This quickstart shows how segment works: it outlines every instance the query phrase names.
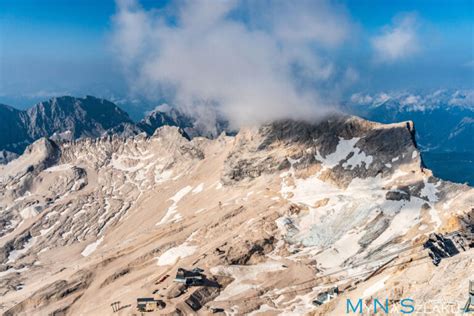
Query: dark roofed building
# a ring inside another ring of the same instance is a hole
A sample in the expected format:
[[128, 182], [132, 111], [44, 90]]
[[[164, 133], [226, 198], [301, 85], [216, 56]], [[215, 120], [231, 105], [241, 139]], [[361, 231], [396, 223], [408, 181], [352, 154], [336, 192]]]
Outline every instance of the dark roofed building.
[[194, 269], [190, 271], [182, 268], [178, 268], [178, 270], [176, 276], [174, 280], [175, 282], [184, 283], [184, 284], [189, 286], [194, 285], [202, 285], [205, 278], [206, 277], [202, 274], [203, 270], [198, 268], [194, 268]]

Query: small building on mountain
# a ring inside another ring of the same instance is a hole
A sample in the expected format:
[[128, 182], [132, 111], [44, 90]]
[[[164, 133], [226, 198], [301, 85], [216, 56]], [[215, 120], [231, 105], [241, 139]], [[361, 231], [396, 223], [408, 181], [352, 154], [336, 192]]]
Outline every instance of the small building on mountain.
[[153, 298], [137, 298], [137, 307], [138, 311], [143, 312], [152, 312], [158, 309], [162, 309], [167, 305], [161, 300], [156, 300]]
[[203, 270], [199, 268], [195, 268], [192, 270], [187, 270], [179, 267], [176, 276], [174, 280], [176, 282], [183, 283], [188, 286], [198, 285], [202, 285], [204, 282], [205, 278], [206, 278], [204, 274], [201, 273], [205, 270]]
[[328, 302], [334, 298], [339, 294], [339, 290], [338, 287], [335, 287], [328, 290], [329, 291], [322, 292], [318, 294], [316, 299], [312, 302], [313, 305], [318, 306], [322, 305]]

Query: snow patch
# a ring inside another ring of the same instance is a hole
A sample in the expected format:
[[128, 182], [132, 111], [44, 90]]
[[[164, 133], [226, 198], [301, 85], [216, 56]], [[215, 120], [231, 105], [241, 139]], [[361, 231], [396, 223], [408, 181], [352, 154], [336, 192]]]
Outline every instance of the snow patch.
[[34, 217], [39, 214], [42, 209], [42, 207], [40, 206], [30, 206], [20, 211], [20, 216], [24, 219], [28, 219]]
[[7, 263], [10, 263], [15, 261], [21, 256], [27, 253], [28, 250], [35, 244], [37, 237], [32, 237], [24, 244], [22, 249], [16, 250], [11, 251], [9, 254]]
[[74, 167], [70, 164], [63, 164], [55, 166], [46, 169], [45, 172], [57, 172], [70, 170], [70, 169]]
[[102, 236], [101, 238], [92, 243], [85, 247], [85, 248], [81, 253], [82, 256], [86, 257], [92, 254], [102, 242], [104, 237]]
[[204, 188], [204, 183], [200, 183], [197, 187], [192, 190], [192, 193], [195, 194], [202, 192]]
[[440, 184], [439, 180], [436, 184], [432, 183], [429, 183], [427, 178], [425, 178], [424, 181], [424, 186], [422, 190], [420, 192], [420, 196], [423, 197], [427, 197], [430, 202], [436, 202], [438, 201], [437, 192], [438, 194], [437, 186], [438, 188]]
[[178, 221], [183, 217], [178, 213], [177, 209], [177, 205], [180, 200], [192, 190], [192, 186], [186, 186], [179, 191], [172, 197], [168, 200], [173, 200], [173, 203], [168, 209], [166, 213], [162, 219], [156, 224], [157, 226], [163, 224], [174, 221]]
[[41, 236], [45, 236], [46, 235], [55, 227], [58, 222], [54, 224], [50, 227], [49, 228], [40, 230], [40, 232]]
[[172, 170], [166, 170], [162, 171], [158, 169], [155, 169], [155, 183], [160, 184], [158, 183], [162, 183], [172, 178], [173, 172]]
[[420, 210], [425, 201], [419, 198], [412, 197], [410, 201], [403, 200], [399, 201], [386, 201], [386, 206], [384, 209], [384, 213], [388, 215], [395, 214], [388, 228], [376, 239], [371, 244], [371, 248], [376, 248], [376, 247], [384, 244], [394, 238], [405, 234], [412, 227], [418, 224], [420, 220]]
[[197, 251], [197, 246], [188, 245], [188, 243], [186, 242], [176, 247], [166, 250], [161, 256], [154, 258], [158, 260], [157, 265], [160, 266], [171, 265], [177, 262], [179, 259], [187, 257], [195, 253], [196, 249]]
[[26, 271], [30, 268], [27, 267], [24, 267], [19, 269], [11, 268], [0, 272], [0, 278], [1, 278], [11, 273], [18, 273]]
[[436, 209], [434, 204], [439, 200], [437, 195], [438, 191], [438, 187], [440, 186], [441, 182], [439, 181], [436, 183], [429, 183], [427, 178], [425, 178], [424, 181], [424, 186], [422, 190], [420, 192], [420, 196], [428, 198], [428, 199], [430, 203], [430, 208], [429, 213], [433, 222], [435, 223], [435, 227], [438, 228], [441, 226], [442, 222]]
[[328, 168], [332, 168], [339, 164], [339, 162], [346, 158], [350, 153], [354, 151], [354, 145], [358, 142], [360, 138], [356, 138], [348, 139], [339, 138], [339, 142], [334, 153], [327, 155], [324, 159], [320, 154], [318, 150], [316, 154], [315, 158], [323, 163], [324, 167]]
[[135, 172], [139, 170], [145, 166], [145, 164], [141, 162], [133, 166], [130, 166], [126, 163], [120, 159], [112, 159], [111, 164], [113, 168], [121, 171], [130, 172]]
[[352, 171], [355, 167], [361, 167], [363, 162], [365, 166], [365, 169], [369, 169], [368, 168], [373, 161], [373, 157], [369, 155], [370, 156], [368, 156], [358, 148], [354, 148], [353, 153], [354, 153], [342, 166], [347, 169], [349, 166]]

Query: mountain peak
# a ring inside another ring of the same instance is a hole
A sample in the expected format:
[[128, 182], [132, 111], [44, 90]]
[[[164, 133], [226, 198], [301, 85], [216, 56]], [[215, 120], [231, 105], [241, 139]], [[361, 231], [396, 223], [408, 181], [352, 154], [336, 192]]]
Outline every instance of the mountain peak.
[[[413, 122], [405, 122], [386, 125], [365, 120], [357, 117], [344, 115], [336, 115], [317, 122], [311, 122], [288, 120], [282, 120], [266, 124], [258, 128], [244, 129], [236, 136], [236, 144], [226, 163], [226, 171], [223, 177], [223, 182], [232, 183], [247, 178], [257, 177], [264, 173], [273, 173], [291, 165], [287, 157], [298, 162], [292, 165], [297, 169], [318, 165], [322, 162], [331, 167], [324, 171], [325, 177], [331, 178], [337, 185], [346, 186], [354, 177], [367, 178], [387, 175], [393, 172], [398, 165], [409, 165], [413, 172], [421, 172], [423, 166], [414, 137]], [[240, 154], [246, 152], [245, 157]]]
[[110, 129], [115, 128], [118, 133], [121, 129], [128, 134], [138, 132], [138, 129], [130, 128], [125, 124], [133, 124], [128, 114], [113, 103], [106, 100], [90, 96], [83, 98], [78, 98], [70, 96], [63, 96], [59, 97], [54, 97], [47, 101], [40, 102], [29, 109], [25, 111], [11, 111], [9, 107], [4, 107], [4, 111], [9, 112], [0, 116], [0, 124], [3, 116], [5, 123], [0, 127], [6, 130], [0, 134], [14, 133], [13, 137], [0, 138], [0, 148], [8, 150], [16, 153], [21, 153], [28, 144], [42, 137], [47, 137], [62, 134], [68, 132], [72, 133], [72, 138], [89, 137], [98, 137]]

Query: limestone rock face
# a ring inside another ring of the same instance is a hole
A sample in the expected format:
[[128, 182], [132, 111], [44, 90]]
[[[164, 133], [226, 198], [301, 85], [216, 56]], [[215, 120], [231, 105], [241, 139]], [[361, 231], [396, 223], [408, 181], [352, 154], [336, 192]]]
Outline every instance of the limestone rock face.
[[[123, 314], [135, 314], [136, 297], [151, 297], [162, 300], [160, 314], [208, 313], [222, 311], [231, 314], [275, 315], [280, 314], [345, 314], [345, 299], [393, 298], [393, 302], [408, 296], [421, 304], [425, 298], [464, 301], [469, 277], [474, 268], [473, 232], [474, 222], [474, 190], [470, 187], [440, 180], [424, 167], [414, 139], [415, 128], [411, 122], [384, 125], [349, 116], [334, 116], [318, 122], [281, 121], [243, 129], [235, 136], [222, 135], [214, 139], [195, 137], [191, 139], [186, 131], [178, 127], [162, 126], [152, 133], [137, 133], [125, 122], [121, 131], [132, 129], [128, 134], [110, 132], [94, 138], [41, 138], [29, 146], [21, 156], [0, 167], [0, 310], [7, 315], [64, 313], [74, 315], [105, 315], [114, 313], [110, 304], [118, 302]], [[201, 268], [204, 279], [193, 286], [173, 282], [177, 269]], [[335, 287], [339, 289], [338, 297], [320, 306], [313, 305], [312, 301]]]
[[263, 126], [253, 132], [244, 130], [236, 137], [237, 144], [226, 161], [226, 171], [223, 178], [223, 182], [230, 182], [259, 176], [263, 173], [270, 173], [290, 167], [288, 156], [295, 161], [293, 165], [296, 170], [302, 169], [317, 168], [323, 161], [331, 168], [326, 168], [322, 176], [344, 186], [356, 177], [361, 178], [375, 177], [378, 175], [385, 176], [397, 170], [396, 166], [413, 163], [415, 168], [420, 169], [422, 162], [416, 147], [413, 124], [409, 122], [386, 125], [365, 121], [355, 117], [337, 116], [316, 124], [291, 121], [280, 121]]

